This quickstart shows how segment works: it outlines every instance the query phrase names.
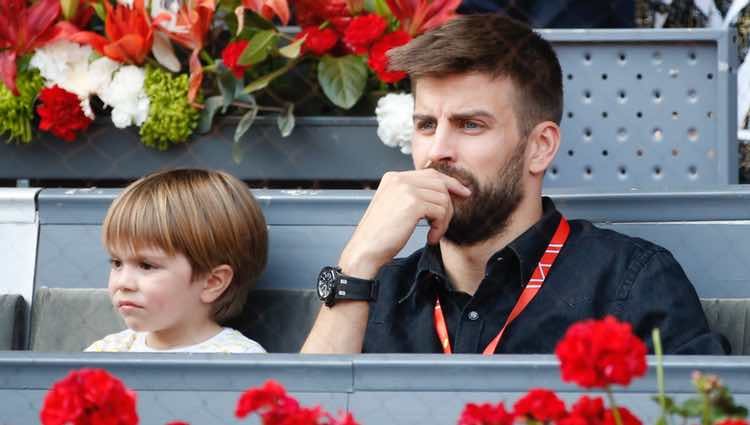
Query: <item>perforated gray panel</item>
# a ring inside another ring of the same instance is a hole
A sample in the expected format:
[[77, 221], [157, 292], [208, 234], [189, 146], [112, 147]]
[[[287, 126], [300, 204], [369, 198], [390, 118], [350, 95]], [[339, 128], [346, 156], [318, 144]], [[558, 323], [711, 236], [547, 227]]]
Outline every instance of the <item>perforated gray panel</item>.
[[731, 34], [711, 31], [692, 33], [685, 31], [635, 31], [629, 32], [563, 31], [543, 31], [543, 35], [553, 42], [563, 68], [564, 102], [561, 149], [546, 176], [546, 187], [672, 188], [711, 184], [735, 183], [737, 179], [736, 100], [736, 53]]

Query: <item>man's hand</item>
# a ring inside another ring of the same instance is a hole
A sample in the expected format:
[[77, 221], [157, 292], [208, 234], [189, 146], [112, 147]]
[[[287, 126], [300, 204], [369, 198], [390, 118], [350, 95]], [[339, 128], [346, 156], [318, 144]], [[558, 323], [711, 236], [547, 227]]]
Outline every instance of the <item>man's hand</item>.
[[[466, 197], [472, 193], [457, 180], [431, 168], [415, 171], [386, 173], [368, 208], [340, 257], [339, 264], [344, 274], [365, 279], [373, 279], [381, 267], [388, 262], [402, 249], [413, 233], [418, 222], [424, 217], [431, 224], [427, 239], [430, 244], [438, 243], [447, 229], [453, 214], [452, 195]], [[332, 307], [323, 306], [301, 351], [307, 353], [361, 353], [369, 312], [369, 303], [361, 301], [341, 301]]]
[[345, 274], [360, 278], [371, 279], [383, 265], [390, 261], [405, 245], [413, 233], [420, 219], [426, 219], [431, 226], [426, 239], [431, 244], [438, 243], [446, 231], [453, 214], [453, 206], [451, 195], [466, 197], [472, 193], [456, 179], [432, 169], [424, 169], [415, 171], [385, 173], [379, 187], [340, 258], [339, 264]]

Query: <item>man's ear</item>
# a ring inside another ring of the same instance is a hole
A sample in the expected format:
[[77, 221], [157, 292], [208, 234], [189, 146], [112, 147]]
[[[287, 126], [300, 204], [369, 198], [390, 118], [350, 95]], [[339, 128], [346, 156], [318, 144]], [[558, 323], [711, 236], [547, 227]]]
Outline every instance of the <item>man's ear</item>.
[[543, 174], [550, 165], [556, 155], [560, 145], [560, 129], [558, 125], [550, 121], [545, 121], [536, 125], [529, 134], [527, 151], [528, 153], [528, 162], [529, 172], [536, 175]]
[[202, 283], [204, 286], [201, 292], [201, 301], [208, 304], [212, 303], [222, 295], [227, 288], [232, 283], [234, 273], [232, 267], [226, 264], [222, 264], [213, 268], [212, 270], [208, 272]]

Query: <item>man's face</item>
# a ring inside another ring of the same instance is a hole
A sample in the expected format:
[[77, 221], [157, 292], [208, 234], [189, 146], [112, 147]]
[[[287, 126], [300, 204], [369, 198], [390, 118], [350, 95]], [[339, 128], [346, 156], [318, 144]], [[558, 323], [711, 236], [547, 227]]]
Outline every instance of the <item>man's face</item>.
[[429, 161], [430, 167], [456, 178], [472, 190], [472, 195], [465, 199], [453, 196], [454, 214], [445, 236], [447, 240], [459, 245], [471, 245], [485, 240], [502, 232], [507, 224], [508, 219], [523, 198], [523, 177], [526, 142], [521, 140], [513, 107], [515, 100], [514, 88], [510, 80], [503, 78], [492, 79], [484, 74], [465, 74], [440, 78], [424, 77], [417, 80], [415, 88], [415, 109], [414, 114], [415, 132], [412, 143], [414, 164], [417, 169], [423, 168]]

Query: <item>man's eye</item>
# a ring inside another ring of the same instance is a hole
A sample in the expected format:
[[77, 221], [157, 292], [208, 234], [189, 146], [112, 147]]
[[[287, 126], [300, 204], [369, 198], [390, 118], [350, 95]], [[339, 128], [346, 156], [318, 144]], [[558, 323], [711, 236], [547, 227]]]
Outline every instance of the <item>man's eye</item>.
[[109, 261], [111, 268], [115, 269], [119, 269], [121, 267], [122, 263], [119, 259], [110, 259]]
[[434, 129], [435, 125], [434, 121], [424, 120], [426, 121], [418, 121], [416, 125], [417, 129], [422, 131]]
[[482, 128], [482, 126], [480, 123], [473, 121], [464, 121], [463, 124], [463, 128], [470, 130], [476, 130]]

